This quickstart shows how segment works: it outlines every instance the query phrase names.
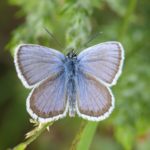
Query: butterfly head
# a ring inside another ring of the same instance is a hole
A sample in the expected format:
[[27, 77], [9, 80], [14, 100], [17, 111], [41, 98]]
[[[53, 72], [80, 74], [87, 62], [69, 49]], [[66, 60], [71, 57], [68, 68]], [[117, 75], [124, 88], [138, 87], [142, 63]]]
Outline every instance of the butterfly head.
[[76, 59], [77, 57], [77, 55], [75, 51], [74, 50], [73, 48], [70, 52], [68, 52], [67, 56], [66, 54], [67, 58], [72, 59]]

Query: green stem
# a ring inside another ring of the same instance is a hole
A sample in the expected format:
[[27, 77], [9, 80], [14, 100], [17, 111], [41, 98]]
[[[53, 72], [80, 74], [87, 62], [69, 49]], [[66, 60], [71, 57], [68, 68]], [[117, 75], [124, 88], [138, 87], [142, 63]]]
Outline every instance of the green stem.
[[81, 138], [81, 136], [85, 127], [87, 123], [84, 121], [82, 121], [77, 135], [75, 137], [70, 148], [70, 150], [72, 150], [76, 149], [76, 147]]
[[85, 150], [83, 149], [87, 150], [89, 149], [91, 144], [97, 128], [98, 124], [98, 122], [88, 122], [90, 121], [86, 122], [84, 120], [81, 124], [80, 128], [77, 135], [76, 136], [71, 146], [70, 150]]
[[45, 129], [53, 124], [53, 122], [48, 122], [50, 123], [42, 124], [39, 130], [37, 130], [33, 136], [24, 142], [27, 146], [28, 145], [34, 141], [37, 137], [39, 137], [40, 134], [44, 131], [45, 131]]
[[38, 127], [36, 127], [38, 128], [34, 130], [34, 134], [24, 142], [21, 143], [15, 147], [14, 146], [14, 150], [23, 150], [30, 144], [40, 136], [40, 134], [44, 132], [46, 128], [52, 125], [53, 123], [54, 122], [50, 122], [48, 123], [42, 124]]
[[130, 23], [130, 20], [133, 13], [135, 9], [137, 0], [130, 0], [126, 13], [123, 21], [120, 29], [118, 33], [118, 38], [121, 42], [125, 36], [127, 30]]

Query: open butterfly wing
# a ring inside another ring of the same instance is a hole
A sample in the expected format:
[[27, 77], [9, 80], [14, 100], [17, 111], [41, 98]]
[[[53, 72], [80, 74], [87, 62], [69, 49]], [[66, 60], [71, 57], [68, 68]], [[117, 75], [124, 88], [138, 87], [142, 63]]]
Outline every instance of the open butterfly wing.
[[81, 52], [78, 57], [79, 63], [79, 67], [82, 71], [90, 74], [94, 76], [100, 80], [104, 83], [110, 86], [115, 84], [118, 78], [121, 73], [122, 66], [124, 57], [124, 52], [122, 47], [120, 43], [118, 42], [105, 42], [88, 48]]
[[65, 75], [66, 74], [62, 73], [55, 76], [56, 77], [49, 78], [44, 81], [38, 86], [32, 90], [27, 99], [27, 110], [32, 117], [37, 120], [41, 122], [46, 122], [53, 121], [66, 116], [68, 106], [67, 101], [66, 90]]
[[34, 87], [35, 85], [43, 80], [56, 74], [62, 71], [63, 69], [62, 61], [65, 59], [65, 56], [61, 53], [53, 49], [38, 45], [27, 44], [23, 44], [19, 46], [18, 46], [16, 50], [15, 61], [15, 63], [18, 75], [21, 80], [25, 86], [25, 87], [30, 88]]
[[76, 107], [78, 115], [85, 119], [87, 119], [93, 121], [99, 121], [104, 119], [108, 117], [112, 111], [114, 107], [114, 99], [112, 94], [109, 88], [106, 87], [97, 80], [92, 76], [87, 75], [89, 74], [83, 74], [82, 72], [78, 74], [77, 79], [77, 102]]

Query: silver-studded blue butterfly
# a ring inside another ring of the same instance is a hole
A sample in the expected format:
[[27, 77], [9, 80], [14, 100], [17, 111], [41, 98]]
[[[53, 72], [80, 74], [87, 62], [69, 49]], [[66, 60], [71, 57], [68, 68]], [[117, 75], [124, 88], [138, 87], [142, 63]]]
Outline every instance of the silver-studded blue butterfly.
[[84, 50], [77, 55], [72, 51], [65, 56], [60, 52], [51, 48], [46, 47], [38, 45], [26, 44], [19, 45], [16, 49], [15, 62], [16, 69], [19, 77], [26, 88], [33, 88], [27, 99], [26, 107], [31, 117], [41, 122], [48, 122], [53, 121], [66, 116], [68, 111], [70, 116], [75, 116], [76, 112], [80, 117], [92, 121], [99, 121], [104, 119], [110, 115], [114, 107], [114, 97], [110, 89], [111, 86], [115, 84], [117, 80], [121, 73], [124, 57], [124, 51], [122, 45], [118, 42], [113, 41], [111, 42], [106, 42], [99, 44], [95, 45]]

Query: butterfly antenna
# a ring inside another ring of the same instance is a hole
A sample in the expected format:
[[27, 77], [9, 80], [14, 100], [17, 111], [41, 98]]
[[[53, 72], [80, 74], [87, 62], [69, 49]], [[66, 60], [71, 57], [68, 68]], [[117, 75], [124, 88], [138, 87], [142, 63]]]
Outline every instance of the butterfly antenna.
[[55, 37], [47, 28], [43, 27], [46, 32], [52, 37], [59, 46], [61, 48], [63, 48], [62, 44], [58, 41]]
[[94, 39], [101, 34], [103, 34], [103, 32], [99, 32], [95, 34], [83, 45], [86, 47], [86, 45], [92, 41]]

